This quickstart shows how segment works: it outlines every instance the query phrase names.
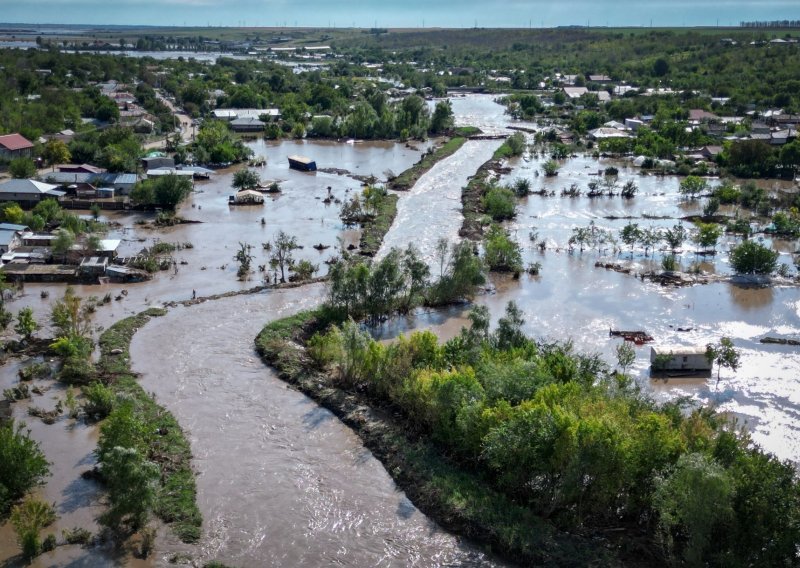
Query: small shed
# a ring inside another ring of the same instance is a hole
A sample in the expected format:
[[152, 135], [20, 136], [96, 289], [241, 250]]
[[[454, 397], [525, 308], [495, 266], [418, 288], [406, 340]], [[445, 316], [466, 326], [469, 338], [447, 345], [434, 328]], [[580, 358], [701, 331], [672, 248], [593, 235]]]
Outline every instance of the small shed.
[[80, 264], [80, 274], [87, 276], [104, 276], [108, 265], [108, 258], [104, 257], [93, 256], [84, 258]]
[[651, 347], [651, 371], [658, 373], [673, 374], [710, 374], [712, 367], [712, 363], [706, 356], [707, 349], [703, 346], [662, 345]]

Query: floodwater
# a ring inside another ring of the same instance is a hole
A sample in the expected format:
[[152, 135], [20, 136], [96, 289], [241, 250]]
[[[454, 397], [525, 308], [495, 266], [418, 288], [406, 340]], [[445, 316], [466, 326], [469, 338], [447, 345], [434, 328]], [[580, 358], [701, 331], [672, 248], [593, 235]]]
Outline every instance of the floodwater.
[[[732, 338], [742, 357], [738, 371], [723, 370], [718, 384], [715, 373], [712, 378], [653, 380], [649, 374], [650, 346], [639, 346], [632, 372], [645, 393], [661, 401], [686, 395], [697, 403], [711, 405], [747, 424], [755, 441], [780, 458], [800, 462], [800, 424], [796, 421], [800, 406], [800, 356], [795, 347], [764, 345], [758, 340], [766, 335], [800, 337], [800, 289], [791, 281], [778, 279], [774, 288], [745, 288], [726, 281], [683, 288], [668, 288], [638, 279], [634, 274], [659, 268], [664, 251], [646, 254], [639, 248], [632, 252], [620, 242], [616, 253], [612, 244], [600, 250], [567, 251], [572, 228], [593, 225], [616, 235], [627, 222], [636, 222], [640, 227], [669, 228], [685, 216], [702, 212], [702, 200], [683, 201], [678, 194], [679, 177], [639, 176], [639, 170], [617, 161], [580, 156], [563, 161], [559, 175], [550, 179], [538, 174], [545, 157], [527, 156], [509, 161], [512, 172], [498, 177], [503, 184], [521, 177], [530, 179], [533, 192], [545, 189], [555, 195], [534, 195], [518, 200], [517, 218], [505, 225], [522, 248], [524, 265], [537, 261], [543, 265], [539, 276], [522, 275], [519, 281], [503, 275], [492, 275], [493, 293], [477, 297], [476, 303], [488, 306], [496, 323], [508, 301], [515, 301], [526, 317], [525, 331], [533, 337], [573, 342], [576, 351], [600, 354], [610, 365], [616, 362], [614, 350], [621, 340], [609, 337], [609, 329], [643, 329], [655, 337], [655, 343], [703, 346], [724, 336]], [[467, 323], [465, 309], [452, 308], [446, 312], [426, 312], [411, 318], [398, 318], [378, 329], [377, 337], [386, 338], [414, 329], [432, 329], [443, 338], [453, 337]], [[633, 179], [640, 189], [634, 200], [618, 197], [561, 197], [560, 192], [574, 183], [585, 193], [589, 182], [600, 179], [597, 171], [612, 165], [620, 169], [619, 184]], [[425, 241], [451, 236], [450, 225], [460, 221], [460, 213], [449, 210], [446, 194], [428, 193], [426, 207], [411, 215], [418, 227], [426, 227]], [[686, 243], [678, 259], [684, 271], [697, 262], [709, 274], [730, 275], [728, 250], [739, 242], [735, 237], [721, 237], [716, 257], [696, 257], [693, 243]], [[386, 237], [386, 243], [418, 242], [420, 229], [397, 223]], [[780, 252], [779, 262], [790, 264], [798, 243], [755, 237]], [[632, 268], [633, 274], [624, 274], [593, 266], [598, 259]], [[548, 249], [542, 253], [534, 244], [544, 239]], [[428, 208], [437, 214], [427, 215]]]
[[198, 476], [199, 505], [204, 515], [204, 537], [199, 547], [187, 547], [171, 540], [159, 542], [157, 563], [184, 549], [204, 561], [215, 559], [239, 566], [491, 566], [495, 563], [435, 525], [414, 507], [360, 440], [334, 416], [288, 386], [267, 369], [254, 352], [253, 340], [265, 322], [317, 305], [325, 290], [319, 284], [307, 287], [232, 298], [186, 308], [176, 308], [163, 318], [154, 318], [133, 340], [131, 355], [144, 388], [155, 393], [159, 401], [172, 411], [189, 434]]
[[[324, 288], [317, 285], [174, 308], [165, 318], [155, 318], [135, 336], [131, 350], [146, 390], [153, 391], [188, 431], [198, 472], [199, 503], [206, 519], [202, 543], [196, 547], [183, 546], [161, 529], [154, 563], [163, 565], [172, 553], [185, 551], [203, 561], [217, 559], [236, 565], [465, 566], [495, 563], [436, 526], [408, 501], [354, 434], [331, 415], [278, 380], [256, 357], [252, 340], [265, 322], [317, 304]], [[625, 274], [593, 267], [600, 251], [568, 252], [565, 247], [573, 228], [594, 222], [597, 228], [618, 231], [631, 218], [642, 226], [669, 227], [680, 217], [699, 212], [700, 205], [677, 198], [678, 178], [645, 177], [619, 163], [582, 157], [565, 160], [556, 179], [537, 176], [543, 157], [529, 156], [509, 162], [512, 171], [502, 181], [528, 176], [535, 190], [547, 187], [554, 197], [530, 196], [518, 202], [518, 217], [507, 226], [522, 246], [525, 262], [542, 262], [540, 276], [491, 277], [496, 290], [475, 300], [490, 307], [495, 322], [508, 301], [515, 300], [525, 314], [525, 330], [533, 336], [573, 342], [577, 351], [596, 352], [613, 365], [616, 340], [608, 337], [608, 328], [645, 329], [661, 343], [700, 345], [729, 335], [743, 354], [739, 371], [723, 370], [722, 379], [651, 380], [648, 373], [649, 347], [638, 347], [633, 373], [644, 391], [661, 401], [683, 396], [714, 405], [747, 423], [755, 441], [782, 458], [800, 461], [800, 354], [791, 347], [761, 345], [757, 340], [765, 335], [800, 336], [800, 291], [788, 284], [767, 289], [745, 289], [726, 282], [678, 289], [661, 287]], [[109, 215], [126, 227], [113, 233], [123, 240], [121, 254], [130, 255], [158, 240], [195, 245], [175, 253], [179, 271], [162, 272], [148, 284], [77, 286], [78, 294], [119, 297], [96, 311], [95, 322], [102, 327], [154, 304], [190, 298], [252, 287], [270, 273], [257, 271], [267, 258], [260, 245], [282, 230], [296, 236], [303, 247], [295, 256], [318, 263], [323, 274], [340, 236], [345, 244], [357, 242], [359, 233], [341, 226], [338, 205], [321, 203], [327, 193], [344, 202], [361, 184], [347, 175], [289, 171], [285, 156], [296, 153], [310, 155], [321, 168], [334, 167], [383, 179], [387, 171], [400, 172], [418, 159], [419, 151], [400, 144], [254, 141], [255, 153], [267, 156], [268, 166], [257, 169], [264, 180], [279, 180], [285, 191], [261, 207], [228, 207], [233, 170], [217, 172], [208, 182], [199, 182], [180, 214], [202, 222], [156, 231], [134, 223], [153, 216], [139, 214]], [[440, 237], [455, 241], [461, 220], [460, 189], [500, 142], [473, 141], [429, 171], [411, 191], [400, 194], [398, 220], [387, 234], [383, 251], [414, 242], [430, 261], [433, 246]], [[54, 475], [41, 490], [63, 515], [58, 528], [78, 524], [91, 527], [97, 512], [97, 489], [80, 479], [80, 471], [90, 468], [96, 431], [63, 419], [49, 427], [32, 418], [27, 420], [53, 462]], [[491, 95], [452, 98], [457, 125], [476, 125], [488, 133], [504, 133], [511, 122]], [[561, 190], [576, 182], [582, 189], [608, 164], [620, 167], [620, 182], [635, 178], [641, 190], [634, 200], [559, 196]], [[447, 339], [466, 323], [466, 309], [453, 308], [390, 321], [380, 331], [385, 338], [410, 329], [431, 328]], [[41, 322], [46, 323], [50, 303], [64, 291], [60, 285], [26, 285], [23, 295], [9, 304], [13, 311], [30, 304]], [[102, 565], [112, 561], [105, 553], [61, 548], [40, 565]], [[661, 255], [604, 250], [605, 258], [641, 270], [659, 266]], [[249, 282], [238, 282], [233, 257], [240, 242], [253, 245], [255, 270]], [[717, 257], [704, 259], [704, 270], [728, 274], [727, 252], [734, 239], [722, 239]], [[0, 369], [0, 380], [6, 387], [15, 381], [16, 370], [11, 362]], [[798, 243], [775, 242], [786, 263]], [[690, 244], [679, 257], [684, 268], [696, 261]], [[8, 525], [0, 529], [0, 548], [11, 551]], [[34, 401], [39, 407], [54, 403], [55, 388]], [[533, 248], [529, 232], [548, 243], [545, 253]], [[319, 253], [311, 246], [319, 243], [331, 247]], [[18, 403], [15, 414], [25, 416], [25, 406]]]
[[475, 164], [481, 164], [488, 160], [501, 142], [493, 140], [466, 142], [458, 152], [438, 163], [421, 177], [409, 191], [399, 193], [398, 212], [392, 227], [384, 239], [383, 244], [376, 257], [381, 258], [393, 248], [404, 248], [412, 241], [423, 257], [431, 266], [436, 263], [434, 256], [436, 243], [442, 237], [451, 242], [456, 242], [463, 217], [461, 213], [461, 188], [468, 183], [468, 177], [474, 173]]

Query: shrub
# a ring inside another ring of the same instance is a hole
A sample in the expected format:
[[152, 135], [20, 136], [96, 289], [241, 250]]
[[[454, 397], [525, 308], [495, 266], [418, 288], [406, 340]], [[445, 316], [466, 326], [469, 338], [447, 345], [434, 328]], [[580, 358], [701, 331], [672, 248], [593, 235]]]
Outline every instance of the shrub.
[[513, 184], [513, 190], [515, 194], [519, 197], [523, 197], [529, 195], [531, 188], [531, 184], [529, 179], [523, 178], [517, 178]]
[[559, 166], [557, 162], [551, 159], [545, 162], [542, 166], [543, 171], [546, 176], [551, 177], [557, 175]]
[[17, 535], [19, 545], [22, 549], [24, 557], [30, 560], [39, 554], [42, 548], [39, 534], [42, 529], [53, 523], [57, 519], [53, 507], [46, 503], [35, 499], [30, 499], [13, 508], [11, 515], [11, 522]]
[[64, 361], [59, 374], [59, 380], [70, 385], [81, 385], [90, 383], [96, 376], [96, 369], [91, 361], [80, 356], [68, 356]]
[[499, 187], [494, 187], [487, 192], [482, 199], [482, 204], [486, 213], [496, 221], [513, 218], [515, 214], [515, 197], [513, 192], [507, 188]]
[[740, 274], [751, 274], [768, 275], [776, 271], [779, 253], [768, 248], [754, 241], [748, 240], [735, 247], [731, 250], [730, 257], [731, 265], [735, 271]]
[[49, 475], [49, 465], [37, 443], [29, 437], [29, 432], [24, 432], [22, 424], [15, 426], [13, 420], [4, 424], [0, 424], [0, 513], [5, 512], [13, 501], [20, 498], [30, 489], [42, 481], [45, 476]]
[[520, 247], [500, 225], [493, 225], [487, 233], [484, 243], [485, 252], [484, 255], [484, 261], [491, 271], [505, 271], [519, 273], [522, 269], [522, 264], [521, 251]]
[[86, 399], [83, 405], [83, 409], [87, 416], [92, 419], [98, 421], [107, 417], [113, 410], [116, 403], [116, 398], [112, 390], [99, 382], [94, 382], [90, 385], [85, 387], [83, 391]]

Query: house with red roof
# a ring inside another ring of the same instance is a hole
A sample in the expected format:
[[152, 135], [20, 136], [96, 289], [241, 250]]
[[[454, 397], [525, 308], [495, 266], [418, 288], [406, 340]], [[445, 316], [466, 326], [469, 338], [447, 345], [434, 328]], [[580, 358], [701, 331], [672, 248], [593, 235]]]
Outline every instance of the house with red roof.
[[0, 158], [4, 158], [9, 160], [21, 157], [31, 157], [34, 146], [34, 144], [18, 133], [0, 136]]

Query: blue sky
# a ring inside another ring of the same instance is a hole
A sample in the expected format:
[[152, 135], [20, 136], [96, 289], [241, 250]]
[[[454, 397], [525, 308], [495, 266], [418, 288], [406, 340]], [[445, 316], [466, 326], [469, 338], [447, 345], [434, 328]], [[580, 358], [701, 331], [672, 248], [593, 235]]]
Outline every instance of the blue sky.
[[7, 22], [91, 24], [112, 24], [260, 26], [304, 26], [413, 27], [472, 27], [514, 27], [572, 25], [624, 25], [653, 26], [708, 25], [737, 25], [742, 20], [800, 19], [800, 0], [588, 0], [570, 1], [534, 0], [408, 0], [397, 2], [382, 0], [42, 0], [0, 0], [0, 18]]

